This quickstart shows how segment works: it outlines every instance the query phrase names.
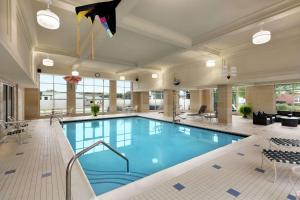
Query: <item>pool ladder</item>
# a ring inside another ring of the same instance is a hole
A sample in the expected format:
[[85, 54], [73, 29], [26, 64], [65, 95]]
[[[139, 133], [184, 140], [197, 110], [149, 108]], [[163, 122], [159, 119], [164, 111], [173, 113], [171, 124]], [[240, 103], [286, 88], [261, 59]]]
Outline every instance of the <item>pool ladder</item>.
[[101, 140], [97, 142], [79, 152], [74, 155], [70, 160], [67, 166], [66, 171], [66, 200], [71, 200], [71, 172], [74, 162], [80, 157], [84, 154], [100, 144], [101, 144], [105, 146], [113, 152], [125, 160], [126, 162], [127, 174], [129, 171], [129, 162], [128, 158], [123, 155], [108, 144]]

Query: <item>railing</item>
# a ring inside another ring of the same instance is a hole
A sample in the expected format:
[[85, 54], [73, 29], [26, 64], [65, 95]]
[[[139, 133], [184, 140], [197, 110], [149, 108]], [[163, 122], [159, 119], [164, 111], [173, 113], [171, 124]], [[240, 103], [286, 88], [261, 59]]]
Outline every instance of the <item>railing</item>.
[[61, 115], [57, 114], [51, 114], [50, 117], [50, 125], [51, 127], [54, 118], [56, 118], [61, 124], [63, 121], [63, 117]]
[[104, 145], [105, 146], [116, 154], [122, 158], [126, 161], [127, 172], [129, 172], [129, 162], [128, 158], [123, 155], [109, 145], [103, 141], [100, 140], [92, 145], [84, 149], [73, 156], [69, 162], [66, 169], [66, 200], [71, 200], [71, 172], [74, 162], [81, 156], [85, 153], [89, 151], [100, 144]]

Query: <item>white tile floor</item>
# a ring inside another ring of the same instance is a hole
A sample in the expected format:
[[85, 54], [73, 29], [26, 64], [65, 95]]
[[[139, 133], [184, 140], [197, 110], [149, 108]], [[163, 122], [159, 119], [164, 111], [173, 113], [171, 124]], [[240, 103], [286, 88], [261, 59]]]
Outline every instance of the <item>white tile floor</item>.
[[[178, 174], [165, 181], [155, 184], [149, 189], [144, 190], [139, 194], [135, 196], [128, 193], [124, 195], [119, 199], [149, 199], [153, 200], [168, 199], [172, 200], [199, 199], [264, 199], [268, 200], [273, 199], [287, 199], [289, 194], [295, 195], [292, 191], [292, 187], [288, 180], [291, 165], [285, 164], [279, 165], [278, 178], [276, 184], [272, 183], [273, 171], [269, 164], [265, 164], [264, 173], [254, 170], [260, 166], [261, 158], [260, 153], [265, 144], [263, 137], [277, 136], [300, 139], [300, 127], [296, 128], [283, 127], [279, 124], [275, 124], [268, 126], [254, 126], [250, 120], [243, 119], [234, 115], [232, 125], [222, 125], [201, 120], [198, 118], [192, 118], [181, 121], [184, 123], [221, 130], [247, 134], [256, 136], [242, 143], [237, 143], [227, 148], [221, 149], [216, 151], [213, 158], [212, 153], [202, 157], [212, 157], [205, 162], [198, 165], [191, 170], [187, 171], [180, 175]], [[33, 138], [26, 138], [24, 144], [20, 145], [15, 142], [14, 138], [9, 139], [7, 143], [0, 145], [0, 199], [6, 200], [15, 199], [64, 199], [65, 191], [65, 172], [66, 160], [61, 145], [65, 148], [70, 148], [59, 140], [57, 135], [62, 136], [61, 129], [52, 127], [50, 128], [48, 120], [36, 120], [31, 122], [29, 130]], [[142, 116], [153, 117], [168, 120], [161, 115], [154, 113], [143, 113]], [[179, 183], [185, 188], [179, 191], [172, 186]], [[230, 189], [234, 189], [239, 196], [235, 197], [227, 192]], [[220, 170], [211, 166], [218, 165]], [[300, 183], [295, 186], [300, 190]], [[293, 200], [293, 195], [288, 198]], [[258, 143], [261, 146], [253, 146]], [[79, 199], [75, 195], [73, 199]], [[124, 116], [122, 115], [112, 115], [115, 116]], [[99, 199], [108, 199], [103, 197]]]

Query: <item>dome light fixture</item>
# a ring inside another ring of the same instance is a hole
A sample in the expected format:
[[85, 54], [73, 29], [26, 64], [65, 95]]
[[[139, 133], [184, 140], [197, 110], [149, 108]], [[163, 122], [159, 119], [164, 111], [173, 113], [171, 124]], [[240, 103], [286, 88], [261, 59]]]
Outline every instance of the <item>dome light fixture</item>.
[[45, 10], [39, 10], [37, 13], [37, 21], [39, 25], [47, 29], [54, 30], [59, 28], [60, 26], [60, 20], [58, 16], [53, 12], [49, 9], [49, 6], [51, 2], [51, 0], [49, 0], [48, 3], [48, 8]]
[[153, 79], [157, 79], [158, 78], [158, 74], [157, 73], [153, 73], [152, 76]]
[[[252, 43], [256, 45], [264, 44], [270, 41], [271, 39], [271, 32], [266, 30], [263, 30], [261, 26], [261, 29], [261, 30], [253, 35], [252, 38]], [[263, 24], [260, 25], [262, 26]]]
[[120, 79], [121, 80], [125, 80], [125, 76], [120, 76], [119, 80]]
[[210, 68], [215, 66], [216, 65], [216, 61], [214, 60], [207, 60], [206, 63], [206, 67]]
[[72, 72], [72, 76], [79, 76], [79, 72], [77, 70], [73, 70]]
[[55, 66], [54, 65], [54, 61], [48, 58], [44, 58], [42, 61], [43, 65], [49, 67]]

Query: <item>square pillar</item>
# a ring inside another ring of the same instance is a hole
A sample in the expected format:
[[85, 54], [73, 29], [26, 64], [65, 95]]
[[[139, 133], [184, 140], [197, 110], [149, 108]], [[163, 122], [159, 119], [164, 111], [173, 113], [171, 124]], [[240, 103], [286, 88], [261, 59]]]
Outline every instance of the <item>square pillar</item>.
[[73, 83], [67, 83], [67, 115], [71, 115], [71, 116], [75, 115], [76, 111], [76, 85]]
[[147, 91], [143, 92], [133, 92], [132, 95], [132, 101], [133, 107], [137, 106], [138, 108], [138, 112], [148, 112], [149, 110], [149, 92]]
[[179, 108], [179, 98], [176, 90], [172, 90], [169, 89], [165, 90], [164, 91], [164, 116], [168, 117], [172, 117], [173, 116], [174, 106], [176, 106], [176, 111], [178, 114]]
[[39, 88], [25, 88], [25, 119], [28, 120], [32, 119], [36, 119], [40, 117], [40, 93]]
[[110, 84], [109, 99], [109, 113], [116, 113], [117, 111], [116, 102], [117, 104], [117, 95], [116, 80], [110, 80]]
[[199, 110], [202, 104], [203, 105], [204, 105], [203, 98], [203, 91], [201, 90], [190, 90], [190, 104], [191, 112], [193, 113], [197, 113]]
[[218, 106], [217, 104], [218, 119], [219, 123], [223, 123], [227, 124], [232, 123], [232, 86], [230, 85], [219, 85], [218, 88]]

